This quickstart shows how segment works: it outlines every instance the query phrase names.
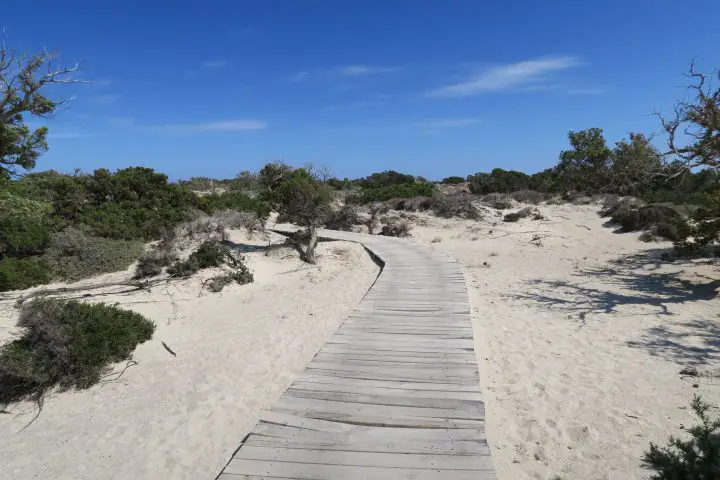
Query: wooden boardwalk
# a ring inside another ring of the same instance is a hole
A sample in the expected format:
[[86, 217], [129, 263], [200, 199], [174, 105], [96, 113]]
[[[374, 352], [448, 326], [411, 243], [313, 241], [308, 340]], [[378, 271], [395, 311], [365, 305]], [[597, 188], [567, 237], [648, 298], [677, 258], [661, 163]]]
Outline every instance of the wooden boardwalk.
[[418, 479], [483, 480], [496, 478], [484, 430], [484, 410], [473, 343], [467, 294], [461, 270], [452, 260], [406, 240], [323, 230], [322, 237], [361, 242], [385, 262], [382, 273], [356, 310], [342, 325], [270, 411], [265, 412], [252, 432], [248, 435], [218, 478], [224, 480], [277, 478], [290, 479]]

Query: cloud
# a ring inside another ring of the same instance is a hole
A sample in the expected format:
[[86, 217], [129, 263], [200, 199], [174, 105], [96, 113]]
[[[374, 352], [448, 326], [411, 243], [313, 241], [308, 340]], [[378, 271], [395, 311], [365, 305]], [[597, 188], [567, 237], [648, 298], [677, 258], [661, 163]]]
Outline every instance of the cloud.
[[205, 123], [185, 124], [171, 124], [155, 125], [147, 127], [149, 130], [162, 133], [179, 134], [185, 134], [209, 132], [233, 132], [248, 131], [263, 130], [267, 128], [267, 122], [256, 120], [251, 120], [239, 119], [237, 120], [221, 121]]
[[569, 69], [581, 65], [580, 58], [567, 56], [565, 57], [547, 57], [527, 60], [516, 63], [503, 65], [490, 68], [460, 83], [445, 86], [426, 92], [425, 96], [435, 98], [458, 98], [493, 92], [497, 92], [542, 85], [546, 78], [546, 74]]
[[380, 66], [370, 65], [351, 65], [338, 68], [339, 74], [343, 76], [360, 76], [375, 75], [389, 73], [396, 71], [397, 67]]
[[103, 94], [101, 95], [97, 95], [90, 97], [90, 100], [93, 104], [101, 106], [107, 106], [115, 104], [119, 99], [120, 101], [121, 96], [116, 94]]
[[293, 82], [302, 82], [306, 80], [310, 75], [310, 73], [306, 71], [302, 71], [295, 74], [291, 77], [290, 76], [290, 81]]
[[221, 68], [227, 66], [228, 62], [225, 60], [213, 60], [209, 61], [205, 61], [200, 65], [204, 68]]
[[582, 88], [578, 89], [573, 89], [563, 92], [568, 95], [599, 95], [603, 94], [608, 93], [608, 89], [598, 88]]

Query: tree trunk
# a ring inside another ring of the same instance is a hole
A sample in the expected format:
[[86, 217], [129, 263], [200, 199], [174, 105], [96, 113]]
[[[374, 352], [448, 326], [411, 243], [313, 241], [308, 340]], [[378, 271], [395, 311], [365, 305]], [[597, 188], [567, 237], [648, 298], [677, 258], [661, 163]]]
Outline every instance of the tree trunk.
[[307, 247], [305, 254], [305, 262], [312, 264], [316, 264], [315, 249], [317, 245], [318, 241], [317, 226], [309, 226], [308, 229], [310, 235]]

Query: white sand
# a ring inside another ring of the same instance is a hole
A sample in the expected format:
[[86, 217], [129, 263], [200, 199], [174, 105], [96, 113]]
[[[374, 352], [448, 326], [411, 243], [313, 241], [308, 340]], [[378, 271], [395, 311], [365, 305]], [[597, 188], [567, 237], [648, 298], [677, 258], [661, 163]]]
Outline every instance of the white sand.
[[[211, 479], [217, 475], [258, 419], [259, 412], [277, 399], [362, 298], [379, 271], [360, 245], [334, 242], [319, 245], [319, 269], [304, 264], [288, 251], [266, 258], [262, 252], [249, 252], [247, 264], [255, 275], [255, 283], [245, 286], [231, 285], [218, 294], [202, 292], [200, 278], [128, 296], [101, 296], [98, 301], [115, 302], [146, 315], [158, 325], [153, 339], [139, 347], [133, 355], [138, 364], [129, 368], [119, 380], [79, 392], [59, 393], [48, 398], [38, 419], [22, 431], [35, 412], [29, 403], [14, 407], [11, 414], [0, 415], [0, 451], [2, 455], [1, 479]], [[0, 301], [0, 342], [5, 343], [15, 330], [16, 311]], [[232, 240], [263, 246], [263, 240], [249, 241], [237, 231]], [[174, 358], [161, 345], [162, 340], [178, 355]]]
[[[703, 288], [698, 286], [718, 279], [718, 266], [688, 263], [660, 264], [650, 260], [670, 243], [640, 243], [638, 233], [616, 234], [599, 219], [596, 206], [540, 206], [550, 220], [546, 222], [525, 219], [510, 225], [494, 215], [480, 222], [427, 218], [428, 226], [413, 228], [414, 239], [455, 256], [464, 266], [471, 302], [475, 339], [486, 402], [487, 430], [499, 480], [546, 479], [605, 479], [620, 480], [648, 478], [648, 472], [640, 467], [640, 459], [650, 441], [665, 443], [668, 436], [681, 434], [680, 426], [697, 422], [689, 407], [694, 393], [720, 406], [720, 378], [682, 378], [679, 372], [684, 365], [695, 364], [703, 371], [720, 369], [720, 300], [716, 295], [720, 281]], [[500, 236], [510, 232], [546, 232], [541, 247], [529, 243], [534, 233]]]

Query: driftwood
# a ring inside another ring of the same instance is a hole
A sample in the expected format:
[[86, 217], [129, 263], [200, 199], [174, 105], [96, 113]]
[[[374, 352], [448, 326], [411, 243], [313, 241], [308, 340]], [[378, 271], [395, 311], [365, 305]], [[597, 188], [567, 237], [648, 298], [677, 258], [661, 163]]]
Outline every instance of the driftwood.
[[[45, 296], [81, 292], [86, 292], [114, 287], [128, 287], [127, 289], [119, 291], [107, 292], [106, 295], [122, 294], [142, 290], [149, 290], [154, 286], [168, 283], [175, 280], [183, 280], [180, 278], [162, 278], [151, 280], [131, 280], [116, 282], [111, 282], [73, 287], [62, 287], [51, 289], [45, 289], [36, 291], [20, 297], [16, 301], [15, 307], [20, 307], [26, 301]], [[103, 293], [98, 293], [92, 294], [88, 293], [87, 296], [96, 295], [103, 295]]]

